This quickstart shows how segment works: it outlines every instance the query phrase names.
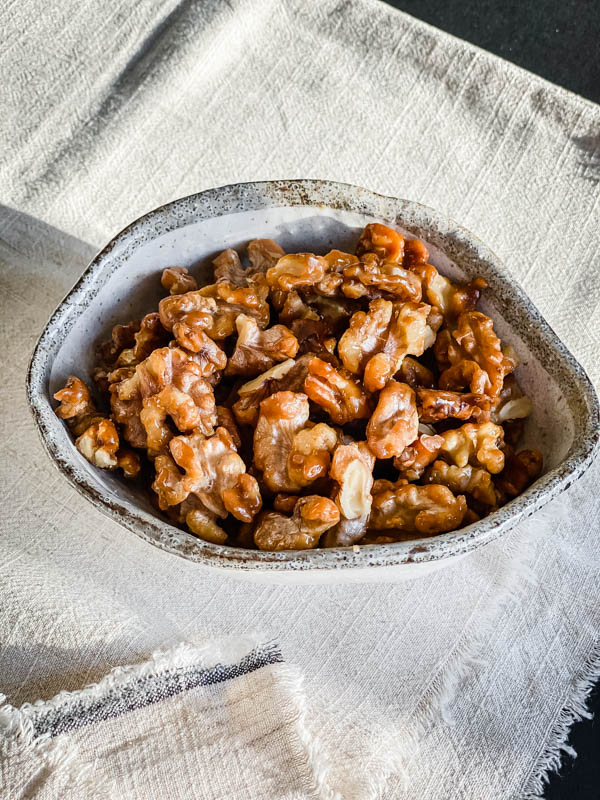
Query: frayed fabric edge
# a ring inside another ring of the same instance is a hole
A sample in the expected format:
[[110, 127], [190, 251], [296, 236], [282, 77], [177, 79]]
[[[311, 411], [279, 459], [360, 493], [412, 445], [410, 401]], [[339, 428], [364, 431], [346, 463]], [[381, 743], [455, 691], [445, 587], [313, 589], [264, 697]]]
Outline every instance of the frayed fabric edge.
[[9, 749], [31, 746], [40, 742], [45, 736], [36, 735], [32, 719], [37, 715], [50, 711], [65, 708], [71, 703], [88, 703], [102, 697], [111, 691], [120, 689], [132, 680], [146, 677], [172, 669], [193, 666], [210, 669], [224, 662], [234, 663], [246, 656], [255, 648], [260, 646], [265, 652], [280, 653], [278, 644], [253, 635], [233, 639], [209, 640], [198, 645], [185, 641], [169, 649], [155, 651], [150, 658], [140, 663], [115, 667], [97, 682], [75, 691], [61, 691], [49, 700], [38, 700], [33, 703], [24, 703], [19, 709], [7, 703], [5, 695], [0, 694], [0, 753]]
[[596, 683], [600, 678], [600, 638], [595, 644], [582, 669], [572, 682], [570, 697], [563, 707], [548, 737], [538, 760], [522, 789], [519, 800], [544, 800], [545, 787], [548, 782], [550, 773], [557, 772], [562, 765], [564, 754], [574, 758], [578, 755], [568, 741], [573, 724], [584, 719], [591, 719], [593, 715], [587, 707], [587, 701]]

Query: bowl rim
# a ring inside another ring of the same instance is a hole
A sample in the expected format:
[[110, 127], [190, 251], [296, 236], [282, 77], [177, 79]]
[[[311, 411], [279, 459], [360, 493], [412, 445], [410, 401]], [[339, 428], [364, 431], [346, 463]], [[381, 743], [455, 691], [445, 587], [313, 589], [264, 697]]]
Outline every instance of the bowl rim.
[[[600, 410], [598, 398], [589, 377], [492, 250], [469, 231], [445, 215], [423, 204], [379, 194], [351, 184], [311, 179], [296, 179], [227, 184], [183, 197], [152, 209], [125, 227], [101, 249], [52, 314], [33, 349], [26, 380], [27, 397], [42, 443], [53, 464], [82, 495], [108, 516], [159, 548], [208, 566], [241, 570], [325, 570], [389, 566], [439, 561], [461, 555], [493, 541], [560, 493], [588, 469], [600, 449]], [[81, 316], [112, 273], [111, 257], [126, 245], [133, 251], [148, 235], [148, 228], [155, 229], [152, 239], [198, 220], [217, 216], [215, 209], [221, 207], [224, 214], [233, 212], [236, 204], [238, 212], [299, 205], [357, 212], [411, 230], [402, 218], [410, 216], [413, 228], [434, 224], [436, 237], [420, 235], [430, 242], [437, 237], [446, 245], [451, 244], [492, 271], [497, 284], [533, 320], [546, 345], [560, 358], [561, 366], [576, 384], [588, 412], [579, 441], [575, 441], [564, 460], [529, 487], [526, 491], [489, 516], [458, 531], [410, 541], [368, 546], [275, 552], [243, 549], [206, 542], [144, 511], [126, 498], [115, 499], [93, 484], [73, 461], [72, 454], [52, 432], [60, 422], [52, 410], [47, 382], [53, 358], [66, 339], [74, 322]]]

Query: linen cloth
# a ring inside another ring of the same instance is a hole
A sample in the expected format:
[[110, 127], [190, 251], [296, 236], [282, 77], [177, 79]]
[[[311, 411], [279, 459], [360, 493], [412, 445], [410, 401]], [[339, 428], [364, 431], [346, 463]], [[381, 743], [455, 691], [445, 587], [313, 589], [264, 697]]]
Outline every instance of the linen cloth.
[[326, 795], [325, 770], [306, 725], [300, 675], [283, 662], [276, 644], [237, 639], [232, 642], [206, 642], [201, 646], [179, 645], [169, 652], [158, 653], [147, 663], [114, 670], [100, 682], [77, 692], [63, 692], [50, 702], [30, 704], [19, 710], [7, 707], [0, 709], [0, 784], [8, 788], [8, 796], [53, 800], [57, 798], [156, 798], [221, 797], [230, 800], [262, 800], [266, 797], [319, 800]]
[[514, 533], [432, 576], [406, 584], [298, 588], [247, 584], [160, 552], [108, 520], [75, 493], [44, 455], [25, 401], [24, 382], [29, 352], [51, 312], [99, 247], [133, 218], [175, 197], [233, 181], [308, 176], [345, 181], [433, 206], [468, 227], [497, 252], [598, 386], [600, 345], [597, 332], [600, 207], [599, 107], [381, 4], [358, 0], [264, 0], [133, 2], [50, 4], [32, 0], [0, 8], [1, 147], [0, 167], [3, 355], [2, 540], [0, 552], [0, 688], [13, 706], [97, 681], [116, 664], [133, 663], [191, 636], [239, 636], [254, 629], [279, 640], [283, 653], [303, 673], [309, 717], [330, 767], [327, 784], [343, 798], [511, 798], [540, 794], [545, 770], [556, 764], [573, 718], [585, 712], [584, 697], [599, 670], [600, 501], [598, 463], [565, 495]]

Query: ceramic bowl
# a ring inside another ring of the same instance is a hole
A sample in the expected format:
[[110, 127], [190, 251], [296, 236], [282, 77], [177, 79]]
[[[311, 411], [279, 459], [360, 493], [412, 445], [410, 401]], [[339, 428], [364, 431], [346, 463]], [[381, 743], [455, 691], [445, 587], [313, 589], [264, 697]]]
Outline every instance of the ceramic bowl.
[[[29, 401], [46, 449], [61, 472], [96, 507], [151, 544], [182, 557], [250, 579], [280, 582], [322, 582], [402, 580], [449, 564], [461, 556], [498, 538], [562, 491], [583, 474], [599, 449], [599, 403], [588, 377], [496, 257], [483, 243], [451, 220], [419, 203], [381, 196], [362, 188], [324, 181], [300, 180], [238, 184], [213, 189], [172, 202], [147, 214], [120, 232], [95, 258], [50, 319], [34, 350], [27, 381]], [[524, 446], [538, 447], [544, 454], [544, 473], [527, 491], [484, 519], [459, 531], [402, 543], [361, 547], [272, 553], [213, 545], [173, 526], [154, 509], [146, 495], [112, 473], [92, 467], [76, 450], [65, 424], [54, 415], [52, 396], [71, 373], [89, 381], [95, 343], [106, 338], [114, 324], [131, 320], [155, 309], [161, 296], [160, 271], [170, 265], [188, 266], [201, 282], [211, 283], [210, 258], [227, 246], [243, 251], [248, 240], [259, 237], [275, 238], [286, 250], [323, 253], [334, 247], [352, 250], [365, 223], [383, 221], [428, 244], [433, 265], [452, 279], [467, 280], [481, 274], [489, 284], [480, 308], [491, 316], [503, 343], [512, 343], [521, 359], [518, 382], [533, 401], [534, 410], [526, 425]]]

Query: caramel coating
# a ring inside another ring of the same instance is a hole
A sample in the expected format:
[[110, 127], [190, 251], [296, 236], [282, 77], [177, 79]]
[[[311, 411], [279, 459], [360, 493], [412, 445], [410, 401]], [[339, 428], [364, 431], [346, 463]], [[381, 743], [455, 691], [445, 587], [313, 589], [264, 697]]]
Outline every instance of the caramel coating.
[[288, 514], [292, 514], [295, 505], [299, 498], [298, 495], [283, 493], [277, 493], [273, 500], [273, 510]]
[[229, 248], [220, 253], [213, 261], [214, 269], [214, 279], [215, 283], [223, 281], [237, 287], [247, 287], [248, 285], [246, 273], [241, 264], [238, 253], [234, 250]]
[[336, 447], [338, 440], [337, 432], [324, 423], [319, 423], [311, 427], [306, 427], [295, 434], [288, 457], [287, 466], [287, 472], [291, 481], [299, 487], [305, 487], [327, 474], [331, 461], [331, 453]]
[[275, 364], [294, 357], [298, 350], [298, 340], [290, 330], [283, 325], [275, 325], [264, 331], [260, 329], [253, 318], [241, 314], [237, 317], [236, 324], [238, 334], [235, 349], [227, 364], [226, 374], [236, 374], [244, 376], [255, 376], [268, 370]]
[[427, 470], [424, 477], [425, 483], [445, 485], [455, 494], [471, 495], [475, 500], [492, 507], [497, 505], [497, 499], [496, 494], [490, 473], [485, 469], [472, 466], [468, 464], [461, 467], [437, 460]]
[[275, 242], [271, 239], [255, 239], [248, 244], [248, 256], [251, 263], [251, 271], [261, 273], [265, 273], [271, 268], [275, 266], [279, 260], [285, 255], [285, 251]]
[[383, 459], [401, 455], [406, 446], [415, 441], [418, 434], [418, 418], [415, 392], [406, 384], [401, 383], [391, 380], [380, 393], [377, 405], [368, 423], [366, 432], [369, 448], [376, 457]]
[[416, 392], [419, 417], [420, 421], [426, 423], [434, 423], [441, 420], [451, 418], [462, 420], [472, 419], [477, 422], [489, 421], [491, 402], [489, 398], [481, 394], [469, 394], [431, 389], [418, 388]]
[[115, 424], [110, 420], [104, 419], [90, 425], [76, 440], [75, 444], [80, 453], [91, 463], [95, 466], [106, 469], [115, 469], [118, 464], [117, 453], [119, 446], [119, 439]]
[[405, 448], [401, 454], [394, 459], [394, 465], [399, 472], [400, 476], [410, 481], [418, 480], [422, 475], [426, 467], [436, 459], [444, 440], [438, 435], [421, 434], [417, 439]]
[[120, 448], [117, 452], [117, 467], [122, 469], [125, 478], [132, 479], [138, 476], [141, 470], [141, 463], [139, 455], [132, 450], [127, 448]]
[[421, 284], [419, 278], [412, 272], [395, 263], [381, 263], [376, 259], [369, 259], [365, 258], [360, 263], [350, 265], [344, 269], [343, 274], [344, 279], [341, 284], [344, 295], [351, 298], [358, 298], [364, 296], [373, 296], [375, 290], [376, 294], [385, 293], [399, 300], [419, 302], [422, 296]]
[[406, 356], [403, 360], [399, 371], [397, 374], [397, 379], [407, 384], [415, 390], [420, 387], [434, 389], [436, 384], [434, 375], [432, 371], [410, 356]]
[[241, 473], [235, 485], [222, 491], [222, 497], [223, 503], [227, 511], [232, 514], [235, 518], [243, 522], [251, 522], [262, 507], [262, 500], [258, 482], [253, 476], [246, 473]]
[[[247, 472], [245, 464], [237, 452], [229, 433], [223, 428], [217, 428], [213, 436], [206, 436], [197, 430], [188, 436], [177, 436], [170, 441], [169, 448], [174, 461], [186, 473], [182, 480], [183, 486], [188, 493], [194, 494], [208, 511], [220, 517], [226, 517], [229, 510], [236, 508], [236, 516], [245, 520], [258, 510], [260, 495], [255, 479], [240, 482], [240, 476]], [[229, 489], [237, 489], [236, 493], [231, 493], [226, 496], [231, 509], [226, 506], [224, 492]]]
[[157, 495], [160, 509], [165, 510], [171, 506], [176, 506], [184, 501], [189, 494], [189, 491], [184, 483], [183, 476], [174, 460], [169, 453], [161, 453], [154, 459], [155, 477], [152, 488]]
[[216, 419], [214, 399], [210, 387], [202, 399], [202, 405], [197, 404], [193, 398], [172, 384], [155, 395], [144, 399], [140, 419], [147, 435], [147, 448], [150, 456], [156, 455], [164, 451], [173, 434], [170, 427], [166, 423], [167, 416], [170, 416], [178, 430], [184, 432], [190, 432], [196, 428], [207, 434], [212, 433]]
[[309, 405], [308, 398], [305, 394], [286, 391], [280, 391], [269, 396], [260, 402], [260, 412], [254, 436], [254, 463], [261, 472], [265, 483], [271, 491], [293, 493], [302, 489], [302, 484], [290, 476], [288, 470], [288, 460], [293, 447], [295, 435], [305, 427], [309, 417]]
[[496, 480], [496, 485], [500, 492], [509, 498], [515, 497], [521, 493], [540, 475], [543, 464], [543, 456], [539, 450], [523, 450], [517, 454], [509, 453], [506, 458], [504, 469], [498, 476]]
[[218, 310], [213, 314], [210, 325], [206, 329], [206, 333], [212, 338], [218, 340], [224, 339], [234, 333], [236, 319], [240, 314], [244, 314], [255, 319], [258, 326], [262, 329], [266, 328], [269, 322], [270, 310], [263, 294], [258, 287], [239, 288], [227, 281], [221, 281], [210, 286], [205, 287], [199, 290], [203, 297], [214, 299]]
[[361, 374], [367, 362], [372, 355], [382, 350], [385, 343], [385, 337], [394, 311], [392, 302], [384, 299], [376, 299], [370, 303], [368, 312], [359, 311], [352, 315], [348, 328], [341, 338], [338, 344], [338, 353], [345, 368], [354, 374]]
[[209, 377], [216, 372], [224, 369], [227, 364], [227, 357], [223, 350], [200, 328], [194, 328], [184, 323], [176, 323], [173, 327], [173, 334], [177, 343], [184, 349], [194, 354], [194, 362], [200, 366], [202, 376]]
[[441, 435], [443, 442], [439, 453], [460, 468], [469, 464], [487, 469], [490, 473], [495, 474], [501, 472], [504, 466], [504, 454], [501, 448], [503, 444], [503, 431], [501, 427], [490, 422], [483, 423], [468, 423], [457, 429], [445, 431]]
[[439, 379], [439, 385], [442, 390], [464, 391], [468, 390], [472, 393], [477, 394], [488, 394], [491, 388], [491, 384], [488, 375], [476, 362], [468, 359], [462, 359], [442, 372]]
[[196, 280], [185, 267], [180, 267], [176, 266], [163, 270], [161, 278], [161, 284], [165, 289], [169, 291], [170, 295], [178, 295], [188, 293], [186, 292], [197, 290], [198, 286]]
[[321, 281], [328, 267], [327, 261], [322, 257], [307, 252], [282, 256], [276, 264], [267, 271], [266, 276], [269, 286], [286, 291], [302, 286], [311, 286]]
[[454, 339], [462, 347], [469, 357], [482, 367], [487, 374], [490, 382], [490, 387], [487, 393], [494, 398], [500, 394], [507, 368], [500, 341], [493, 330], [493, 323], [490, 318], [479, 312], [472, 311], [459, 314], [457, 328], [453, 334]]
[[235, 418], [231, 410], [225, 406], [217, 405], [216, 408], [216, 426], [225, 428], [231, 437], [235, 447], [239, 451], [242, 443], [238, 427], [236, 423]]
[[364, 228], [356, 248], [356, 252], [359, 257], [367, 253], [374, 253], [380, 258], [385, 261], [397, 263], [401, 262], [404, 252], [404, 237], [397, 231], [389, 227], [379, 223], [370, 223]]
[[111, 339], [103, 342], [97, 347], [97, 354], [100, 365], [106, 368], [112, 368], [119, 355], [124, 349], [132, 347], [135, 343], [135, 333], [139, 331], [141, 323], [137, 320], [124, 325], [118, 324], [113, 327], [111, 333]]
[[162, 299], [159, 304], [159, 317], [162, 325], [167, 331], [172, 331], [175, 324], [182, 323], [190, 327], [206, 330], [212, 326], [213, 318], [217, 310], [217, 304], [215, 299], [204, 295], [201, 290], [194, 290], [185, 293], [171, 296]]
[[320, 358], [315, 357], [310, 360], [308, 367], [308, 374], [304, 382], [304, 391], [313, 402], [325, 409], [334, 422], [341, 425], [353, 420], [368, 418], [370, 410], [367, 396], [360, 386], [345, 370], [337, 369]]
[[462, 495], [456, 496], [445, 486], [432, 484], [424, 486], [412, 484], [405, 484], [374, 493], [369, 528], [373, 530], [395, 529], [401, 531], [430, 535], [455, 529], [460, 526], [467, 510], [466, 498]]
[[339, 512], [335, 504], [329, 499], [315, 495], [299, 498], [295, 505], [292, 517], [287, 517], [277, 512], [264, 512], [259, 516], [258, 521], [254, 534], [254, 540], [257, 547], [262, 550], [280, 551], [285, 550], [301, 550], [315, 548], [322, 533], [335, 525], [339, 520]]
[[92, 401], [90, 390], [87, 386], [80, 378], [71, 375], [67, 379], [65, 387], [54, 394], [53, 397], [61, 403], [54, 411], [61, 419], [72, 419], [89, 413], [95, 411], [95, 407]]
[[428, 345], [428, 339], [432, 335], [427, 323], [430, 308], [427, 304], [408, 302], [394, 305], [392, 316], [381, 350], [369, 360], [365, 367], [364, 374], [364, 384], [366, 389], [372, 393], [383, 388], [389, 379], [393, 377], [400, 368], [403, 360], [406, 355], [420, 356]]

